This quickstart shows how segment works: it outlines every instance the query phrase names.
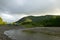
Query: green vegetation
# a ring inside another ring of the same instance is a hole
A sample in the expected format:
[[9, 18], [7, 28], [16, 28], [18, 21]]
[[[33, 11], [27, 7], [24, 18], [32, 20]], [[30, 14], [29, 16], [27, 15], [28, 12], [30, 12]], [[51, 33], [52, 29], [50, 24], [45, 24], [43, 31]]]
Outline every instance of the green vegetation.
[[[56, 15], [48, 15], [44, 16], [28, 16], [21, 19], [16, 22], [14, 22], [10, 24], [9, 25], [12, 25], [23, 26], [27, 28], [36, 27], [60, 27], [60, 16]], [[0, 25], [8, 25], [7, 23], [3, 21], [3, 20], [0, 16]]]
[[6, 25], [7, 23], [3, 21], [1, 17], [0, 18], [0, 25]]
[[16, 22], [15, 21], [15, 25], [20, 25], [24, 26], [28, 28], [33, 27], [44, 27], [42, 26], [47, 27], [59, 27], [60, 25], [60, 16], [56, 15], [47, 15], [45, 16], [28, 16], [23, 18]]

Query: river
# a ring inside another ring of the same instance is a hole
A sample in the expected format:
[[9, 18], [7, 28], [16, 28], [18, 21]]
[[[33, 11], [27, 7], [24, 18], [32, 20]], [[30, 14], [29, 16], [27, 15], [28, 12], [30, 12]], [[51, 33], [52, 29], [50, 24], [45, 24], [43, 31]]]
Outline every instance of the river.
[[[60, 28], [59, 27], [37, 27], [37, 28], [28, 28], [28, 29], [13, 29], [13, 30], [7, 30], [7, 31], [5, 31], [4, 34], [7, 35], [9, 38], [11, 38], [12, 40], [60, 40], [60, 36], [58, 36], [58, 33], [60, 35]], [[33, 30], [36, 31], [36, 33], [27, 33], [27, 32], [23, 32], [23, 30]], [[49, 33], [49, 35], [48, 34]], [[41, 32], [42, 31], [42, 32]], [[47, 33], [47, 34], [46, 33]], [[55, 35], [54, 34], [55, 34]], [[57, 35], [57, 36], [56, 36]]]

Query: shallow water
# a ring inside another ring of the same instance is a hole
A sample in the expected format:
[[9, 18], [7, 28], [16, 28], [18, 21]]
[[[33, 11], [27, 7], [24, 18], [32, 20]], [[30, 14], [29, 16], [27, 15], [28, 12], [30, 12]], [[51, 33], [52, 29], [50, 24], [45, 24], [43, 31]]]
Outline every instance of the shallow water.
[[22, 32], [24, 31], [17, 29], [19, 30], [9, 30], [4, 32], [4, 34], [11, 38], [11, 39], [16, 40], [60, 40], [60, 37], [59, 36], [55, 36], [42, 33], [36, 32], [38, 33], [30, 33]]

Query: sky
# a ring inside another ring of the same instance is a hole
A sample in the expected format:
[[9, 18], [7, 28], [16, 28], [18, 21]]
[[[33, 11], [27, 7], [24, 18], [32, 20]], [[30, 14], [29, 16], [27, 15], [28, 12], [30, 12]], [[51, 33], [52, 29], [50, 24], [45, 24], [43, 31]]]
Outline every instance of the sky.
[[31, 15], [35, 16], [48, 15], [60, 15], [60, 0], [0, 0], [0, 17], [2, 17], [4, 21], [9, 22], [14, 22], [22, 18], [23, 17]]

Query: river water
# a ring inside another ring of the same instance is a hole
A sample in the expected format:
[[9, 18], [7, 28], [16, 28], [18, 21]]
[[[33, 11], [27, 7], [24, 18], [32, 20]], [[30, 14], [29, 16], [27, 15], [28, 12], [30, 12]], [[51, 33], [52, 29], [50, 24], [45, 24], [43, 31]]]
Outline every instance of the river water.
[[15, 40], [60, 40], [60, 37], [58, 36], [50, 35], [38, 32], [34, 33], [29, 33], [23, 32], [23, 31], [19, 29], [18, 30], [12, 29], [14, 30], [8, 30], [3, 33], [12, 39]]

